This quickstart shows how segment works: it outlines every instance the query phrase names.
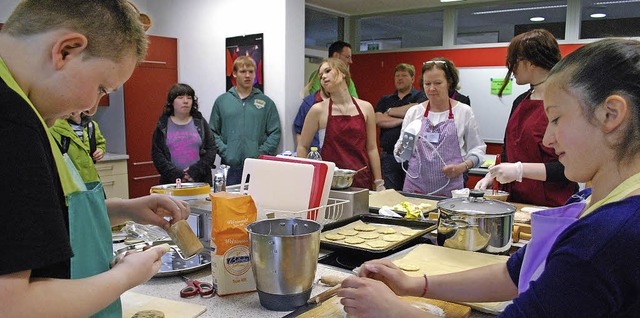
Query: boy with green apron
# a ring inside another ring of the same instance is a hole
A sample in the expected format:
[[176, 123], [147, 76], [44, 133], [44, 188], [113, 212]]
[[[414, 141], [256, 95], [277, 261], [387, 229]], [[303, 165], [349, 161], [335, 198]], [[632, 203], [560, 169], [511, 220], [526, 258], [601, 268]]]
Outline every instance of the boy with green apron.
[[0, 112], [0, 148], [4, 149], [0, 161], [0, 177], [6, 183], [0, 194], [1, 208], [0, 245], [4, 253], [0, 263], [0, 306], [4, 317], [75, 316], [120, 317], [122, 313], [118, 297], [123, 292], [149, 279], [159, 270], [162, 255], [168, 250], [163, 246], [128, 256], [110, 270], [109, 263], [112, 257], [110, 226], [127, 220], [158, 225], [168, 229], [171, 223], [162, 217], [170, 217], [172, 223], [188, 217], [189, 205], [166, 196], [157, 195], [128, 200], [115, 199], [105, 202], [101, 184], [97, 182], [86, 184], [79, 178], [73, 164], [68, 165], [47, 127], [73, 112], [95, 113], [100, 97], [122, 85], [131, 75], [136, 63], [146, 55], [146, 36], [131, 7], [123, 0], [101, 2], [78, 0], [28, 0], [20, 2], [0, 32]]

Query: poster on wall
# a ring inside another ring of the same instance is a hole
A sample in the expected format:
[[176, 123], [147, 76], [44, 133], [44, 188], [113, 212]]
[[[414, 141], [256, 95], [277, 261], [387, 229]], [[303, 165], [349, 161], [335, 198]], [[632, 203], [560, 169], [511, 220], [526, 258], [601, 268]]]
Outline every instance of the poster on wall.
[[258, 34], [248, 35], [226, 38], [226, 46], [225, 50], [226, 54], [226, 86], [227, 90], [236, 85], [235, 79], [233, 76], [233, 62], [240, 56], [250, 56], [254, 61], [257, 67], [256, 74], [254, 82], [254, 86], [264, 92], [264, 85], [263, 80], [264, 76], [263, 65], [263, 33]]

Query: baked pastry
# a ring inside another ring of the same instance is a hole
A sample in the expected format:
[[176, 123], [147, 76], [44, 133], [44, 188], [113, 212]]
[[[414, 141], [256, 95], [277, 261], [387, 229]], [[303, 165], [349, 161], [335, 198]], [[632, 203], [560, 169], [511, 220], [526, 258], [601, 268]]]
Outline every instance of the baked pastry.
[[164, 318], [165, 314], [161, 311], [155, 310], [144, 310], [138, 312], [134, 314], [131, 318]]

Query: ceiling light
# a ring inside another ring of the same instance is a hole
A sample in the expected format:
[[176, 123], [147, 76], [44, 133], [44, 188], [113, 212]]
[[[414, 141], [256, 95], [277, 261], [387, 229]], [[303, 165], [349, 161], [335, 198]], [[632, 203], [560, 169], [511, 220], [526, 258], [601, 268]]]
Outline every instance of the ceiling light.
[[483, 11], [473, 12], [472, 15], [476, 15], [491, 14], [500, 13], [515, 12], [522, 11], [537, 10], [558, 9], [565, 8], [568, 6], [566, 5], [553, 5], [551, 6], [547, 6], [527, 7], [517, 8], [507, 9], [495, 10]]
[[535, 22], [541, 22], [545, 20], [545, 18], [543, 17], [532, 17], [531, 16], [530, 21]]
[[440, 0], [441, 3], [454, 2], [460, 2], [465, 0]]
[[601, 5], [618, 4], [622, 4], [631, 3], [640, 2], [640, 0], [622, 0], [620, 1], [609, 1], [597, 2], [593, 4], [596, 5]]
[[606, 13], [594, 13], [589, 16], [592, 18], [603, 18], [607, 16]]

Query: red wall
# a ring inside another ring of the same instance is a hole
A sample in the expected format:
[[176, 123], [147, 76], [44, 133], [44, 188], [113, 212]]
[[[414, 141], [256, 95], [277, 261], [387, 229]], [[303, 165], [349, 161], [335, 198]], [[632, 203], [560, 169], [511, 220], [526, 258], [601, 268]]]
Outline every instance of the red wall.
[[[453, 61], [457, 67], [505, 66], [507, 47], [499, 47], [497, 48], [484, 48], [437, 50], [423, 51], [381, 53], [359, 54], [354, 56], [354, 61], [350, 68], [352, 77], [356, 85], [359, 98], [370, 102], [374, 107], [383, 95], [390, 94], [395, 90], [393, 79], [393, 70], [398, 63], [411, 63], [416, 69], [416, 76], [414, 86], [419, 89], [419, 78], [423, 62], [435, 57], [445, 57]], [[560, 45], [563, 57], [583, 45], [582, 44]]]

